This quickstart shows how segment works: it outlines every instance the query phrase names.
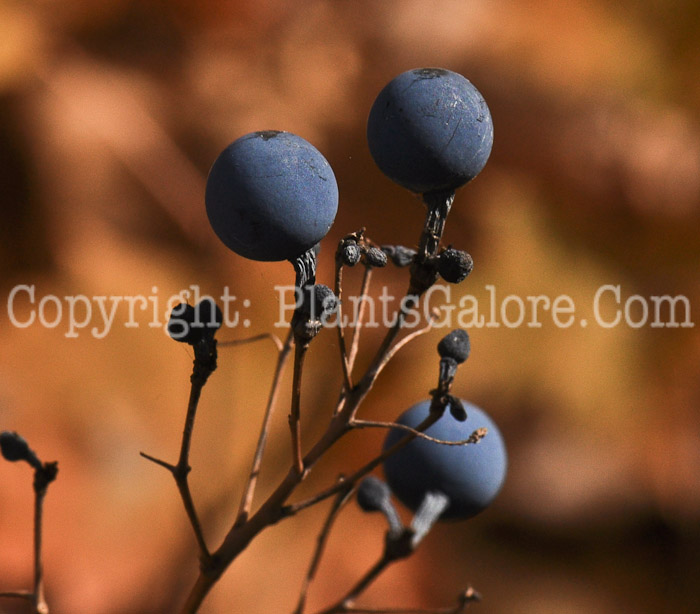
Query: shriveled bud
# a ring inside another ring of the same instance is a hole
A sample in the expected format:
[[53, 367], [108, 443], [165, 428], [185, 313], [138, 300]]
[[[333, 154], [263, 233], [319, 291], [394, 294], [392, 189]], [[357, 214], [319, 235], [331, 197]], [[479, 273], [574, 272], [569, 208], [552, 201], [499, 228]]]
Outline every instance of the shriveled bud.
[[344, 264], [351, 267], [356, 265], [360, 261], [361, 255], [361, 248], [354, 242], [346, 242], [339, 251], [340, 258]]
[[447, 248], [438, 256], [438, 271], [441, 277], [450, 283], [456, 284], [461, 282], [470, 274], [473, 269], [474, 264], [471, 255], [464, 251], [458, 250], [451, 248]]
[[186, 303], [179, 303], [172, 310], [167, 327], [168, 333], [174, 340], [192, 345], [196, 344], [204, 337], [212, 338], [223, 322], [223, 315], [220, 309], [212, 299], [204, 298], [194, 307]]
[[25, 439], [15, 432], [5, 431], [0, 433], [0, 450], [4, 458], [11, 462], [16, 462], [22, 460], [26, 461], [35, 468], [41, 467], [41, 463], [35, 453], [30, 449], [28, 444]]
[[449, 409], [451, 414], [458, 422], [462, 422], [466, 421], [468, 416], [464, 405], [461, 400], [454, 396], [450, 395], [449, 400]]
[[380, 249], [376, 247], [369, 247], [365, 253], [364, 261], [366, 265], [377, 268], [381, 268], [386, 266], [387, 262], [387, 255]]
[[179, 303], [173, 307], [169, 319], [167, 326], [167, 331], [170, 337], [179, 342], [191, 344], [197, 339], [197, 333], [191, 329], [195, 318], [195, 312], [194, 307], [186, 303]]
[[439, 355], [443, 358], [450, 358], [460, 364], [467, 360], [470, 353], [470, 341], [467, 332], [461, 329], [455, 329], [443, 338], [439, 343], [437, 347]]
[[218, 329], [223, 325], [223, 315], [221, 310], [214, 300], [209, 298], [203, 298], [194, 308], [194, 317], [193, 326], [198, 330], [197, 334], [203, 335], [213, 336]]
[[338, 304], [338, 300], [334, 293], [328, 286], [321, 284], [305, 287], [304, 309], [309, 316], [313, 319], [322, 321], [337, 310]]
[[381, 511], [387, 519], [389, 526], [390, 535], [397, 535], [402, 532], [403, 526], [396, 510], [391, 500], [391, 491], [388, 485], [377, 477], [371, 476], [364, 478], [359, 487], [357, 493], [357, 501], [362, 510], [368, 512]]
[[385, 253], [395, 266], [402, 268], [411, 265], [418, 251], [399, 245], [396, 246], [388, 245], [386, 246], [382, 246], [381, 250]]

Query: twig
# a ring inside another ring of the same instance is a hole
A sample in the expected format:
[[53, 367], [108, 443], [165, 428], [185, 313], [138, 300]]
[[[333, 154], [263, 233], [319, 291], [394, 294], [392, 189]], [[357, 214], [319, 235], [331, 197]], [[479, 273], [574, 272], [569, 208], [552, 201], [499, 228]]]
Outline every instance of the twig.
[[33, 602], [36, 614], [48, 614], [49, 609], [45, 599], [43, 582], [42, 547], [43, 503], [49, 483], [55, 479], [58, 466], [54, 463], [45, 463], [41, 468], [35, 472], [34, 485], [35, 494], [34, 517], [34, 587]]
[[364, 608], [345, 605], [338, 612], [353, 614], [462, 614], [471, 603], [480, 601], [481, 597], [471, 586], [459, 596], [457, 604], [453, 607], [431, 608]]
[[263, 333], [248, 338], [225, 341], [218, 341], [218, 348], [244, 345], [266, 339], [270, 339], [275, 345], [279, 353], [283, 351], [283, 343], [277, 336], [271, 333]]
[[186, 512], [194, 533], [200, 552], [200, 556], [203, 561], [208, 561], [211, 557], [196, 510], [189, 485], [188, 476], [191, 469], [189, 465], [189, 450], [195, 414], [202, 386], [197, 386], [193, 383], [191, 389], [182, 441], [180, 456], [177, 464], [173, 465], [143, 452], [139, 454], [146, 459], [168, 470], [174, 478]]
[[401, 349], [416, 338], [430, 331], [434, 322], [438, 315], [436, 311], [433, 311], [427, 323], [424, 327], [413, 332], [407, 335], [397, 342], [385, 352], [376, 369], [376, 378], [386, 366]]
[[[197, 612], [201, 604], [220, 577], [232, 562], [262, 530], [299, 511], [348, 488], [346, 484], [342, 482], [326, 490], [303, 503], [291, 506], [285, 504], [288, 498], [301, 481], [305, 479], [315, 464], [327, 451], [333, 445], [350, 430], [349, 422], [368, 393], [376, 379], [377, 367], [384, 355], [380, 350], [370, 367], [358, 384], [344, 397], [342, 410], [334, 414], [327, 429], [302, 459], [302, 472], [298, 471], [298, 466], [292, 465], [286, 476], [263, 504], [244, 524], [232, 526], [219, 547], [212, 555], [212, 566], [200, 568], [200, 574], [191, 590], [182, 610], [182, 614], [193, 614]], [[353, 475], [352, 479], [356, 481], [371, 471], [391, 453], [412, 439], [413, 435], [409, 434], [375, 460]], [[395, 327], [389, 330], [382, 347], [389, 348], [400, 326], [398, 319]], [[432, 421], [426, 420], [417, 429], [428, 428]]]
[[337, 315], [337, 330], [339, 347], [344, 380], [344, 388], [349, 391], [353, 386], [351, 377], [351, 373], [345, 339], [344, 327], [342, 324], [343, 313], [342, 306], [342, 281], [343, 263], [340, 258], [336, 258], [335, 275], [334, 292], [338, 300]]
[[[385, 546], [382, 554], [376, 563], [338, 600], [328, 608], [322, 610], [317, 614], [344, 614], [350, 612], [383, 613], [392, 614], [396, 613], [431, 614], [458, 614], [464, 611], [469, 603], [480, 600], [480, 596], [470, 587], [459, 596], [457, 606], [449, 608], [410, 608], [406, 609], [394, 608], [358, 608], [354, 607], [355, 600], [392, 564], [411, 555], [427, 532], [429, 526], [423, 527], [422, 532], [416, 525], [423, 505], [417, 512], [411, 527], [405, 527], [398, 533], [393, 533], [390, 529], [385, 536]], [[431, 512], [430, 526], [432, 525], [449, 501], [445, 495], [441, 495], [443, 501], [433, 500], [430, 505], [438, 505]]]
[[[387, 356], [407, 316], [418, 302], [420, 297], [437, 278], [434, 264], [431, 260], [438, 248], [447, 212], [454, 195], [443, 198], [438, 213], [429, 212], [421, 237], [422, 253], [412, 267], [409, 289], [394, 324], [388, 331], [369, 368], [355, 386], [341, 395], [338, 407], [325, 431], [304, 457], [301, 453], [299, 415], [299, 400], [304, 348], [299, 350], [301, 344], [297, 343], [292, 408], [290, 419], [294, 454], [293, 463], [286, 476], [259, 509], [243, 524], [233, 523], [218, 549], [212, 554], [212, 566], [203, 566], [183, 608], [183, 614], [194, 614], [217, 581], [232, 562], [263, 529], [301, 510], [342, 491], [347, 491], [359, 479], [371, 471], [389, 455], [413, 439], [415, 435], [410, 433], [378, 457], [352, 475], [347, 484], [343, 481], [300, 504], [287, 505], [286, 501], [300, 483], [307, 477], [315, 463], [324, 455], [331, 446], [352, 429], [349, 425], [387, 361]], [[419, 425], [418, 430], [424, 430], [440, 416], [436, 412]], [[303, 287], [305, 283], [299, 274], [296, 287]], [[350, 358], [354, 358], [352, 349]]]
[[302, 455], [301, 440], [300, 407], [302, 375], [303, 371], [304, 360], [308, 347], [308, 343], [296, 343], [295, 345], [293, 381], [291, 406], [289, 418], [289, 423], [291, 435], [292, 447], [293, 466], [299, 475], [303, 475], [304, 469], [304, 464]]
[[17, 598], [24, 599], [28, 601], [33, 602], [35, 593], [25, 590], [19, 590], [17, 591], [12, 591], [0, 592], [0, 597], [5, 598]]
[[436, 413], [431, 413], [422, 421], [414, 431], [409, 433], [389, 448], [357, 470], [352, 474], [304, 501], [286, 506], [284, 510], [285, 515], [293, 515], [337, 493], [351, 489], [359, 480], [368, 474], [390, 456], [405, 446], [417, 436], [417, 432], [423, 431], [427, 429], [439, 419], [440, 415]]
[[319, 612], [318, 614], [334, 614], [348, 612], [354, 599], [366, 589], [386, 568], [390, 564], [395, 560], [388, 556], [386, 550], [384, 554], [348, 592], [337, 602], [331, 606]]
[[365, 266], [365, 268], [359, 295], [359, 307], [356, 319], [354, 323], [355, 325], [352, 339], [350, 352], [348, 358], [348, 364], [350, 371], [354, 366], [355, 360], [357, 356], [359, 348], [360, 332], [364, 319], [366, 308], [366, 298], [368, 294], [370, 282], [371, 282], [373, 268], [370, 266]]
[[322, 529], [317, 538], [317, 542], [311, 562], [301, 588], [299, 599], [294, 614], [302, 614], [305, 606], [308, 592], [310, 585], [314, 578], [322, 557], [330, 531], [340, 511], [349, 500], [355, 490], [347, 490], [349, 491], [339, 493], [334, 500]]
[[173, 465], [142, 452], [141, 456], [168, 470], [174, 478], [199, 548], [201, 561], [206, 567], [210, 564], [212, 558], [204, 537], [200, 521], [196, 511], [189, 484], [188, 477], [191, 468], [189, 464], [189, 454], [197, 409], [202, 390], [209, 376], [216, 369], [216, 339], [204, 338], [194, 347], [195, 353], [190, 392], [182, 438], [180, 452], [177, 464]]
[[33, 549], [34, 577], [33, 590], [4, 591], [0, 593], [0, 597], [17, 598], [28, 600], [32, 605], [34, 614], [48, 614], [49, 608], [44, 595], [42, 552], [43, 503], [50, 483], [56, 479], [58, 472], [58, 462], [43, 463], [30, 447], [25, 439], [15, 432], [3, 431], [0, 435], [0, 456], [11, 462], [25, 461], [34, 469], [33, 489], [34, 493], [33, 539]]
[[34, 568], [33, 591], [22, 590], [1, 592], [0, 597], [25, 599], [31, 603], [35, 614], [49, 614], [49, 608], [44, 593], [42, 551], [43, 503], [48, 489], [48, 485], [56, 479], [58, 471], [58, 466], [56, 462], [41, 463], [32, 451], [32, 459], [26, 457], [22, 460], [27, 460], [34, 468], [34, 478], [33, 482], [34, 498], [33, 552]]
[[251, 510], [263, 456], [267, 441], [274, 408], [278, 394], [283, 371], [293, 345], [293, 332], [290, 328], [285, 344], [279, 344], [279, 353], [261, 429], [250, 472], [242, 495], [236, 522], [239, 526], [246, 521]]
[[374, 428], [397, 429], [406, 431], [412, 433], [417, 437], [442, 445], [453, 446], [460, 446], [477, 443], [486, 435], [486, 428], [481, 428], [474, 431], [468, 438], [455, 441], [451, 441], [435, 438], [404, 424], [392, 422], [373, 421], [353, 419], [349, 425], [354, 428]]

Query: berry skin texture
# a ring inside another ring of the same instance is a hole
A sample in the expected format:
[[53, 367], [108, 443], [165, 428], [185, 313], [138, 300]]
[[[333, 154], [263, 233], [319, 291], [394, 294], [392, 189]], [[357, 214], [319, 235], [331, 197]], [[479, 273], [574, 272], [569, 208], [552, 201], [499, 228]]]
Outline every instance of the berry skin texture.
[[[384, 471], [387, 482], [395, 496], [405, 505], [414, 511], [418, 508], [427, 492], [443, 492], [451, 501], [440, 519], [464, 519], [476, 515], [492, 502], [500, 490], [505, 479], [507, 467], [507, 455], [504, 441], [496, 425], [484, 411], [472, 404], [463, 401], [468, 416], [466, 421], [459, 422], [447, 411], [424, 432], [435, 438], [448, 441], [466, 440], [477, 428], [486, 427], [489, 433], [478, 443], [456, 446], [450, 446], [416, 438], [384, 461]], [[426, 400], [415, 405], [402, 414], [396, 422], [415, 428], [429, 415], [430, 401]], [[385, 440], [384, 449], [388, 448], [405, 436], [406, 432], [399, 429], [392, 429]]]
[[493, 141], [493, 126], [490, 112], [481, 94], [465, 77], [452, 71], [436, 68], [422, 68], [404, 72], [387, 84], [377, 97], [370, 111], [367, 128], [367, 136], [370, 152], [380, 170], [396, 183], [416, 193], [428, 193], [438, 191], [454, 191], [475, 177], [484, 167], [489, 157]]
[[237, 254], [252, 260], [265, 261], [292, 260], [309, 250], [325, 236], [333, 223], [338, 208], [338, 186], [333, 172], [328, 162], [316, 148], [300, 137], [287, 132], [273, 131], [262, 131], [244, 135], [232, 143], [218, 156], [209, 173], [205, 196], [207, 215], [214, 231], [224, 244]]

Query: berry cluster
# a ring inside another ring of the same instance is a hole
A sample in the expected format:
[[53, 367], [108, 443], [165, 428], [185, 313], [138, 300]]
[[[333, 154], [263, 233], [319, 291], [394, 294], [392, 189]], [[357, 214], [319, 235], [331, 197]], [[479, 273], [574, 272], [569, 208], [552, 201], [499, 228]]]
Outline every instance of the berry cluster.
[[[317, 149], [299, 136], [271, 129], [243, 135], [223, 150], [211, 167], [206, 186], [206, 212], [215, 234], [236, 254], [255, 261], [289, 261], [294, 266], [299, 299], [286, 344], [279, 343], [278, 374], [288, 353], [294, 348], [294, 373], [289, 421], [293, 461], [288, 476], [256, 515], [251, 515], [252, 500], [269, 427], [269, 404], [252, 471], [236, 522], [217, 551], [208, 550], [187, 482], [189, 447], [197, 401], [208, 376], [216, 367], [216, 331], [221, 325], [221, 315], [214, 303], [180, 304], [174, 308], [168, 329], [174, 339], [192, 345], [195, 353], [191, 396], [179, 461], [175, 465], [144, 455], [173, 473], [200, 547], [202, 574], [190, 597], [190, 613], [195, 611], [212, 585], [252, 537], [267, 526], [337, 493], [337, 498], [324, 532], [330, 529], [334, 515], [354, 492], [362, 510], [383, 512], [389, 524], [382, 560], [327, 613], [343, 612], [385, 566], [412, 553], [437, 520], [473, 517], [492, 502], [504, 482], [507, 460], [504, 442], [496, 425], [482, 410], [450, 393], [457, 369], [469, 357], [470, 343], [466, 330], [454, 330], [438, 343], [440, 362], [438, 385], [428, 400], [417, 403], [389, 424], [358, 419], [357, 410], [385, 364], [402, 344], [397, 340], [408, 310], [440, 278], [455, 284], [462, 282], [474, 268], [469, 253], [440, 243], [456, 189], [473, 179], [483, 169], [491, 150], [493, 134], [492, 118], [481, 94], [465, 77], [445, 69], [427, 68], [404, 72], [389, 83], [379, 94], [370, 111], [367, 127], [368, 149], [381, 171], [398, 184], [423, 196], [428, 215], [416, 246], [375, 245], [362, 230], [345, 235], [335, 251], [336, 275], [334, 289], [316, 282], [316, 260], [320, 243], [334, 223], [338, 205], [338, 188], [331, 166]], [[301, 440], [301, 383], [305, 352], [330, 315], [342, 311], [342, 269], [364, 265], [363, 293], [373, 272], [390, 264], [409, 272], [409, 293], [371, 366], [360, 379], [354, 377], [358, 332], [349, 347], [342, 326], [337, 329], [344, 383], [326, 434], [305, 454]], [[287, 499], [327, 449], [348, 431], [371, 426], [389, 428], [384, 446], [373, 461], [305, 502], [290, 504]], [[415, 513], [410, 526], [404, 526], [392, 502], [394, 496]], [[460, 599], [461, 609], [477, 595], [469, 589]], [[369, 473], [382, 464], [386, 482]], [[303, 613], [305, 587], [296, 613]]]
[[[143, 453], [144, 457], [169, 471], [175, 481], [199, 548], [200, 573], [181, 611], [194, 614], [226, 569], [261, 531], [322, 501], [333, 499], [294, 614], [303, 614], [308, 590], [336, 515], [353, 496], [363, 511], [383, 513], [388, 523], [383, 555], [360, 580], [320, 614], [339, 614], [352, 611], [401, 611], [396, 609], [368, 610], [352, 606], [356, 599], [388, 565], [411, 554], [438, 520], [470, 518], [489, 506], [505, 482], [507, 451], [497, 426], [483, 410], [451, 393], [458, 368], [469, 358], [471, 344], [466, 330], [453, 330], [438, 343], [439, 365], [438, 385], [428, 397], [387, 423], [361, 419], [357, 412], [386, 365], [407, 342], [431, 327], [399, 337], [410, 311], [439, 278], [457, 285], [471, 273], [474, 264], [469, 253], [440, 243], [456, 190], [474, 178], [484, 168], [492, 147], [493, 129], [490, 113], [481, 93], [463, 76], [445, 69], [423, 68], [405, 72], [391, 81], [379, 94], [370, 111], [367, 126], [368, 149], [382, 172], [398, 184], [421, 195], [428, 212], [416, 246], [374, 245], [363, 229], [343, 236], [336, 251], [334, 288], [315, 282], [319, 244], [334, 223], [338, 206], [338, 188], [332, 168], [320, 152], [300, 136], [276, 130], [257, 131], [238, 138], [221, 152], [211, 168], [206, 185], [205, 208], [214, 233], [233, 253], [257, 261], [290, 261], [295, 269], [298, 300], [285, 343], [272, 335], [234, 341], [228, 345], [272, 337], [280, 351], [258, 443], [234, 522], [218, 548], [211, 549], [205, 536], [189, 485], [189, 456], [198, 404], [204, 387], [217, 365], [217, 332], [223, 324], [222, 310], [209, 298], [193, 306], [183, 302], [173, 308], [167, 329], [172, 338], [191, 347], [195, 356], [179, 459], [173, 464]], [[333, 313], [342, 324], [342, 274], [345, 267], [363, 266], [362, 298], [366, 297], [373, 270], [385, 268], [390, 263], [409, 275], [408, 290], [393, 323], [365, 371], [356, 375], [360, 328], [348, 339], [341, 323], [337, 327], [343, 382], [325, 432], [309, 446], [302, 445], [301, 398], [304, 358], [311, 343]], [[372, 427], [388, 429], [383, 446], [369, 462], [305, 499], [294, 502], [292, 495], [333, 445], [352, 430]], [[294, 365], [289, 416], [291, 463], [287, 474], [261, 505], [255, 506], [256, 491], [283, 369], [293, 349]], [[40, 558], [41, 506], [48, 484], [56, 478], [57, 463], [42, 463], [22, 437], [6, 430], [0, 433], [0, 452], [7, 461], [25, 461], [34, 468], [36, 562], [35, 590], [0, 594], [32, 600], [36, 612], [49, 611], [43, 596]], [[470, 587], [459, 595], [457, 607], [426, 610], [459, 613], [480, 596]], [[393, 503], [395, 497], [414, 513], [409, 526], [404, 525]], [[386, 481], [370, 474], [381, 465]]]

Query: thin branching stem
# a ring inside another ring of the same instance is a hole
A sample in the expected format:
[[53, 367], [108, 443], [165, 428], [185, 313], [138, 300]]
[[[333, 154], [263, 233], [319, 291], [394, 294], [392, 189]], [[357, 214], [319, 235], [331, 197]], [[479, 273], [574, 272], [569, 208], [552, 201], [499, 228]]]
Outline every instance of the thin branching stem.
[[34, 606], [36, 599], [36, 593], [32, 591], [24, 590], [18, 590], [16, 591], [8, 591], [0, 592], [0, 598], [22, 599], [29, 602]]
[[338, 614], [348, 612], [353, 602], [395, 559], [389, 556], [385, 552], [382, 556], [348, 592], [338, 601], [334, 604], [318, 613], [319, 614]]
[[36, 614], [48, 614], [49, 609], [45, 599], [43, 577], [42, 548], [43, 505], [43, 503], [46, 493], [46, 487], [35, 487], [34, 524], [34, 578], [33, 603]]
[[[400, 330], [399, 317], [395, 327], [389, 330], [384, 343], [367, 372], [357, 385], [347, 395], [342, 401], [342, 409], [333, 416], [328, 428], [302, 459], [300, 471], [295, 459], [286, 476], [263, 504], [244, 524], [232, 526], [219, 547], [212, 555], [213, 566], [200, 568], [200, 573], [182, 609], [182, 614], [195, 614], [212, 588], [230, 564], [250, 543], [265, 528], [301, 510], [351, 487], [345, 480], [322, 492], [302, 504], [284, 505], [299, 483], [304, 480], [318, 460], [342, 437], [351, 430], [349, 423], [374, 383], [385, 353]], [[414, 435], [410, 434], [351, 476], [352, 484], [371, 471], [391, 453], [412, 439]], [[437, 417], [431, 417], [418, 426], [418, 431], [427, 428]], [[300, 382], [300, 371], [296, 378]]]
[[400, 423], [379, 421], [372, 421], [355, 419], [349, 424], [353, 428], [372, 428], [395, 429], [403, 430], [413, 434], [419, 438], [442, 445], [453, 446], [461, 446], [476, 443], [485, 435], [485, 428], [475, 430], [468, 438], [455, 441], [450, 441], [444, 440], [430, 436], [409, 426]]
[[[257, 511], [241, 524], [234, 523], [219, 547], [212, 555], [212, 566], [203, 566], [182, 610], [183, 614], [195, 614], [211, 589], [231, 563], [263, 529], [299, 511], [338, 493], [350, 490], [356, 482], [370, 472], [392, 453], [417, 436], [410, 432], [397, 443], [349, 477], [301, 503], [287, 505], [287, 500], [301, 482], [306, 478], [317, 461], [341, 438], [352, 429], [350, 424], [373, 385], [379, 373], [395, 353], [392, 348], [402, 328], [406, 318], [419, 302], [420, 297], [437, 278], [430, 259], [436, 254], [444, 227], [444, 222], [454, 194], [444, 196], [436, 211], [429, 211], [421, 238], [421, 252], [412, 267], [409, 288], [393, 326], [388, 331], [365, 374], [354, 386], [343, 393], [327, 429], [306, 454], [302, 456], [299, 416], [302, 366], [307, 344], [296, 341], [292, 402], [289, 420], [292, 438], [293, 460], [287, 475]], [[352, 348], [359, 343], [356, 329], [348, 360], [348, 373], [351, 373], [357, 351]], [[426, 430], [440, 415], [434, 411], [416, 430]], [[371, 273], [367, 272], [363, 283], [368, 286]], [[297, 279], [297, 286], [302, 286], [304, 280]]]
[[348, 477], [338, 481], [333, 485], [319, 492], [306, 500], [285, 507], [285, 515], [293, 515], [334, 495], [339, 492], [349, 490], [363, 478], [378, 466], [387, 458], [401, 449], [416, 437], [418, 432], [424, 431], [437, 421], [441, 415], [437, 413], [431, 413], [423, 420], [413, 432], [407, 432], [407, 434], [393, 445], [385, 450], [379, 455], [361, 467]]
[[346, 346], [344, 326], [342, 324], [343, 313], [342, 302], [342, 285], [343, 263], [341, 259], [336, 258], [335, 275], [334, 292], [338, 300], [337, 314], [336, 314], [338, 325], [336, 326], [344, 381], [344, 389], [349, 390], [352, 388], [351, 369], [349, 365], [349, 360]]
[[263, 333], [248, 338], [225, 341], [218, 341], [218, 348], [227, 347], [232, 347], [244, 345], [267, 339], [270, 339], [275, 345], [279, 353], [283, 351], [283, 343], [276, 335], [269, 333]]
[[363, 325], [366, 309], [367, 298], [373, 269], [370, 265], [365, 267], [358, 300], [358, 309], [354, 324], [354, 329], [348, 361], [348, 369], [352, 371], [359, 350], [360, 332]]
[[[433, 312], [425, 326], [407, 335], [398, 341], [392, 346], [386, 350], [380, 360], [376, 369], [375, 377], [377, 377], [386, 366], [402, 348], [415, 339], [429, 332], [432, 328], [434, 322], [438, 315], [436, 312]], [[403, 315], [404, 319], [406, 314]]]
[[283, 372], [293, 346], [293, 332], [290, 328], [285, 344], [279, 344], [279, 353], [261, 428], [248, 479], [243, 491], [237, 517], [236, 524], [240, 525], [246, 521], [251, 511], [255, 492], [265, 449], [269, 434], [273, 412], [278, 395]]
[[43, 576], [42, 549], [43, 514], [43, 505], [49, 484], [55, 480], [58, 472], [58, 463], [54, 462], [41, 463], [38, 458], [34, 455], [32, 460], [25, 458], [34, 468], [34, 478], [33, 482], [34, 498], [33, 531], [33, 566], [34, 578], [32, 591], [24, 590], [0, 592], [0, 597], [25, 599], [31, 603], [34, 614], [49, 614], [49, 608], [45, 598]]
[[304, 473], [304, 464], [302, 454], [300, 414], [301, 388], [304, 361], [308, 348], [308, 343], [295, 343], [293, 380], [291, 406], [289, 418], [289, 423], [291, 435], [293, 468], [301, 475]]
[[[181, 497], [188, 518], [196, 539], [200, 553], [200, 558], [203, 564], [207, 565], [211, 564], [211, 555], [205, 540], [201, 524], [194, 503], [188, 479], [191, 468], [189, 464], [189, 455], [196, 414], [203, 387], [210, 373], [216, 367], [203, 369], [197, 349], [195, 349], [195, 359], [187, 408], [179, 456], [177, 464], [173, 465], [142, 452], [141, 456], [167, 469], [173, 477]], [[212, 348], [212, 354], [215, 360], [215, 344]]]
[[428, 608], [372, 608], [356, 607], [345, 604], [336, 612], [346, 614], [460, 614], [466, 611], [467, 607], [472, 603], [480, 600], [480, 595], [470, 587], [460, 595], [455, 606], [448, 607]]
[[297, 606], [293, 614], [302, 614], [305, 606], [309, 588], [314, 578], [322, 557], [332, 527], [339, 513], [354, 493], [354, 489], [344, 492], [340, 492], [335, 498], [322, 528], [317, 538], [316, 546], [308, 569], [301, 588]]
[[178, 463], [172, 469], [172, 473], [179, 491], [188, 517], [197, 541], [201, 556], [207, 561], [210, 557], [210, 553], [204, 537], [202, 527], [193, 500], [188, 478], [190, 470], [189, 455], [196, 413], [203, 386], [202, 382], [194, 380], [191, 385], [190, 394]]

